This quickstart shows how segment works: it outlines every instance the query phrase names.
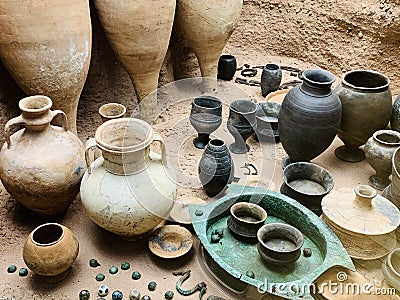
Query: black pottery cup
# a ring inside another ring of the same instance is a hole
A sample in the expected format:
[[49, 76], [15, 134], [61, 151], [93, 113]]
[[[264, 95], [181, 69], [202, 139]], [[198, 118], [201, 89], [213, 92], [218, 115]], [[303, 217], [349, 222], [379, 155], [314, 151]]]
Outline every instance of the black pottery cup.
[[218, 62], [218, 79], [222, 79], [223, 80], [228, 81], [232, 80], [237, 68], [237, 63], [236, 58], [232, 55], [221, 55]]
[[220, 126], [222, 122], [222, 103], [218, 98], [210, 96], [201, 96], [194, 99], [192, 103], [192, 107], [191, 112], [189, 119], [191, 124], [198, 133], [198, 137], [194, 139], [193, 143], [195, 147], [200, 149], [204, 149], [210, 140], [210, 134], [216, 130]]
[[257, 105], [253, 102], [249, 100], [236, 100], [231, 103], [230, 108], [229, 117], [227, 122], [227, 126], [228, 130], [232, 135], [235, 139], [235, 142], [229, 146], [230, 151], [236, 154], [243, 154], [248, 152], [250, 148], [246, 143], [246, 140], [255, 132], [256, 122], [256, 117]]
[[279, 89], [280, 84], [282, 79], [282, 73], [281, 69], [278, 65], [274, 64], [268, 64], [264, 66], [261, 77], [261, 84], [262, 96], [265, 97], [270, 93]]
[[280, 188], [280, 193], [281, 193], [294, 199], [312, 211], [319, 216], [322, 212], [321, 204], [322, 198], [330, 192], [334, 186], [333, 176], [325, 169], [315, 164], [306, 162], [296, 162], [288, 165], [283, 172], [283, 182]]
[[298, 260], [301, 254], [301, 248], [304, 242], [304, 238], [301, 232], [296, 228], [288, 224], [280, 223], [270, 223], [263, 226], [259, 229], [257, 234], [258, 242], [257, 248], [260, 255], [266, 263], [274, 265], [287, 265], [293, 263]]
[[256, 133], [254, 137], [256, 141], [258, 141], [261, 143], [275, 142], [279, 142], [279, 138], [278, 121], [279, 113], [281, 106], [279, 103], [271, 102], [262, 102], [258, 104], [258, 109], [256, 115]]

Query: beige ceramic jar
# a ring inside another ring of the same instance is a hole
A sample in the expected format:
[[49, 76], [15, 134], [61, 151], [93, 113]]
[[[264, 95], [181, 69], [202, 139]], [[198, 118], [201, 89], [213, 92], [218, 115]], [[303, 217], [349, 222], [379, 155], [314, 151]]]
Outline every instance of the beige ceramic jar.
[[19, 86], [29, 95], [43, 94], [48, 96], [54, 101], [54, 108], [64, 111], [68, 117], [69, 127], [72, 132], [76, 134], [76, 117], [79, 98], [87, 77], [91, 54], [92, 35], [89, 5], [89, 0], [39, 0], [35, 1], [27, 0], [17, 1], [0, 1], [0, 53], [1, 59], [7, 69]]
[[[154, 132], [149, 124], [142, 120], [131, 118], [122, 118], [104, 122], [96, 131], [95, 138], [88, 141], [86, 156], [88, 167], [81, 184], [81, 198], [84, 208], [91, 219], [101, 227], [130, 240], [135, 240], [153, 229], [167, 217], [173, 206], [177, 193], [177, 183], [174, 173], [167, 163], [165, 145], [160, 135]], [[150, 150], [150, 146], [155, 142], [161, 143], [161, 156]], [[93, 162], [91, 158], [97, 145], [103, 154]]]
[[23, 250], [23, 258], [28, 268], [35, 272], [36, 274], [42, 276], [43, 281], [52, 282], [62, 281], [68, 274], [70, 268], [74, 262], [79, 252], [79, 242], [71, 230], [64, 226], [56, 223], [47, 223], [39, 226], [31, 232], [26, 241]]
[[[20, 100], [19, 106], [23, 114], [6, 122], [5, 130], [6, 140], [0, 152], [0, 177], [4, 186], [13, 198], [31, 210], [42, 215], [57, 215], [65, 211], [75, 198], [79, 191], [80, 182], [85, 170], [84, 147], [81, 141], [72, 132], [68, 131], [68, 125], [66, 115], [60, 110], [51, 111], [52, 100], [45, 96], [31, 96]], [[57, 117], [61, 117], [62, 127], [54, 126], [49, 124]], [[25, 127], [12, 135], [17, 126]]]

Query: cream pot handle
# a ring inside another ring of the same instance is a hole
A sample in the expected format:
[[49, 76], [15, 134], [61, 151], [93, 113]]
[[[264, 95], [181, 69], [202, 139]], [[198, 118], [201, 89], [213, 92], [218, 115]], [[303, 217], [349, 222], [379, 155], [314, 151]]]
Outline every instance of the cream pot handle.
[[68, 123], [66, 115], [62, 110], [55, 110], [50, 112], [51, 114], [51, 121], [58, 116], [61, 116], [62, 126], [65, 132], [66, 131], [68, 130]]
[[166, 165], [167, 163], [167, 159], [166, 148], [164, 140], [160, 134], [156, 132], [154, 132], [153, 135], [153, 142], [159, 142], [161, 147], [161, 158], [162, 164]]
[[11, 130], [13, 126], [22, 126], [26, 125], [25, 119], [21, 115], [19, 116], [9, 120], [6, 124], [4, 130], [8, 149], [11, 145], [10, 136], [15, 132]]
[[91, 174], [91, 165], [94, 160], [95, 160], [95, 151], [97, 147], [97, 144], [95, 138], [90, 138], [86, 143], [85, 155], [85, 159], [88, 172], [88, 174]]

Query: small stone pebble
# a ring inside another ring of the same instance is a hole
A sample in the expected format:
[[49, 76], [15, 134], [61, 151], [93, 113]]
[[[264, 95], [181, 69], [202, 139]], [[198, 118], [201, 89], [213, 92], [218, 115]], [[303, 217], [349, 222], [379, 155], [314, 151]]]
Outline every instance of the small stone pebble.
[[125, 262], [121, 264], [121, 268], [122, 270], [126, 270], [130, 269], [130, 264], [127, 262]]
[[81, 290], [79, 294], [79, 299], [82, 300], [86, 300], [90, 299], [90, 292], [87, 290]]
[[112, 266], [111, 268], [110, 266], [109, 273], [112, 274], [116, 274], [118, 272], [118, 268], [116, 266]]
[[155, 291], [156, 287], [157, 287], [157, 283], [153, 281], [149, 283], [148, 286], [148, 290], [151, 291]]
[[9, 273], [13, 273], [16, 272], [17, 268], [15, 265], [11, 265], [7, 268], [7, 272]]
[[95, 277], [96, 281], [103, 281], [105, 279], [105, 275], [100, 273], [101, 274], [96, 275], [96, 279]]
[[165, 299], [173, 299], [174, 293], [171, 291], [167, 291], [164, 296], [165, 296]]
[[101, 296], [107, 296], [109, 292], [109, 288], [105, 285], [101, 285], [98, 290], [98, 295]]
[[121, 291], [117, 290], [113, 292], [112, 295], [112, 300], [119, 300], [123, 299], [123, 295]]
[[303, 255], [306, 257], [310, 257], [312, 255], [312, 251], [311, 248], [304, 248], [303, 251]]
[[140, 298], [140, 292], [134, 289], [134, 290], [131, 291], [129, 297], [130, 300], [139, 300]]
[[141, 278], [141, 274], [137, 271], [136, 271], [132, 273], [132, 279], [137, 280], [139, 280]]
[[89, 264], [89, 265], [94, 268], [100, 266], [99, 262], [95, 259], [90, 259]]
[[19, 276], [24, 277], [28, 275], [28, 270], [25, 268], [21, 268], [19, 271]]
[[150, 296], [146, 295], [145, 295], [140, 299], [143, 300], [151, 300]]

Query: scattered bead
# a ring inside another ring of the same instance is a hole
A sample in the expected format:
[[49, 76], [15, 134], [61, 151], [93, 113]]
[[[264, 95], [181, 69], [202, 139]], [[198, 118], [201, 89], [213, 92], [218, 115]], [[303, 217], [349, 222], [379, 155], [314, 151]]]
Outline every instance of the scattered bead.
[[132, 300], [139, 300], [140, 298], [140, 292], [134, 289], [134, 291], [133, 289], [130, 293], [129, 299]]
[[14, 273], [17, 269], [18, 268], [14, 265], [11, 265], [7, 268], [7, 272], [10, 273]]
[[101, 296], [107, 296], [109, 292], [109, 288], [105, 285], [101, 285], [98, 290], [98, 295]]
[[247, 271], [246, 274], [247, 277], [254, 279], [255, 277], [255, 275], [253, 271]]
[[218, 229], [216, 229], [215, 232], [215, 234], [222, 236], [224, 233], [224, 229], [222, 228]]
[[306, 257], [310, 257], [312, 254], [312, 249], [310, 248], [304, 248], [303, 251], [303, 255]]
[[105, 275], [100, 273], [101, 274], [96, 275], [96, 279], [95, 277], [96, 281], [103, 281], [105, 279]]
[[173, 299], [174, 293], [171, 291], [167, 291], [165, 294], [165, 299]]
[[19, 271], [19, 276], [24, 277], [28, 275], [28, 270], [25, 268], [21, 268]]
[[90, 297], [90, 292], [87, 290], [81, 290], [79, 294], [79, 299], [82, 300], [88, 300]]
[[145, 295], [140, 299], [143, 300], [151, 300], [150, 296], [146, 295]]
[[139, 280], [141, 278], [141, 274], [137, 271], [136, 271], [132, 273], [132, 279], [137, 280]]
[[89, 264], [89, 265], [94, 268], [100, 266], [99, 262], [95, 259], [90, 259]]
[[113, 292], [112, 295], [112, 300], [119, 300], [123, 299], [123, 295], [121, 291], [117, 290]]
[[116, 266], [112, 266], [111, 268], [110, 266], [109, 273], [112, 274], [116, 274], [118, 272], [118, 268]]
[[195, 213], [196, 216], [202, 216], [203, 215], [203, 211], [199, 210], [196, 210]]
[[127, 262], [125, 262], [121, 264], [121, 268], [122, 270], [126, 270], [130, 269], [130, 264]]
[[149, 283], [148, 286], [149, 291], [154, 291], [156, 289], [157, 283], [153, 281]]

